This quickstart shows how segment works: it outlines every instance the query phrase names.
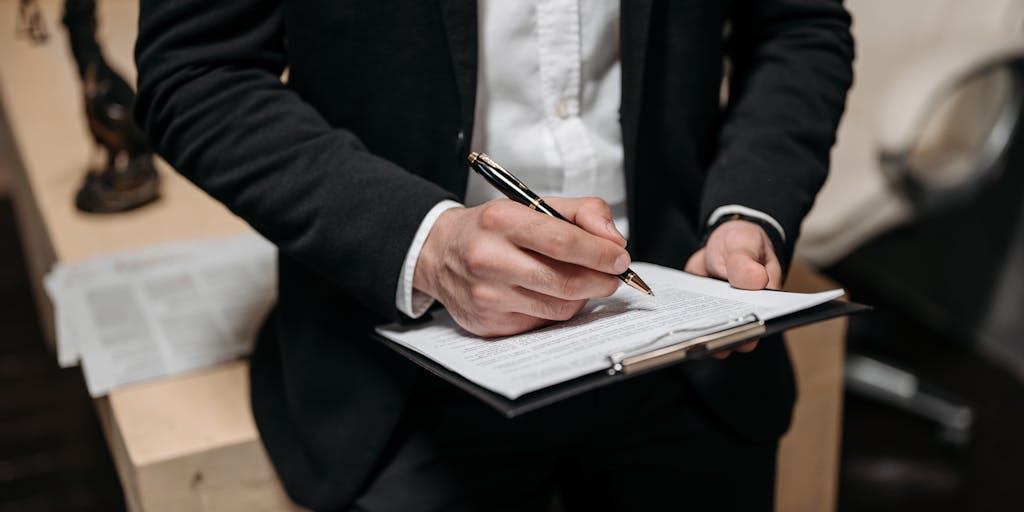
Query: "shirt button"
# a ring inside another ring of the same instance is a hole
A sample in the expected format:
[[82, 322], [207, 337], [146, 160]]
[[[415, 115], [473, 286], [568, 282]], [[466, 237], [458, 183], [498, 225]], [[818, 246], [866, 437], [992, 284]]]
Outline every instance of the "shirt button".
[[556, 101], [554, 108], [554, 112], [556, 116], [560, 119], [567, 119], [569, 116], [569, 111], [567, 103], [564, 99], [561, 98]]

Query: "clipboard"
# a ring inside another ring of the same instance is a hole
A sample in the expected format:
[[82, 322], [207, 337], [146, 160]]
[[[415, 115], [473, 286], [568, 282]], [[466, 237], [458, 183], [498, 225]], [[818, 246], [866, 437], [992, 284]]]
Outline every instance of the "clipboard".
[[372, 334], [376, 339], [422, 368], [491, 406], [508, 418], [513, 418], [583, 393], [614, 384], [633, 377], [655, 371], [732, 348], [754, 339], [783, 332], [790, 329], [838, 317], [869, 311], [871, 307], [856, 303], [833, 300], [810, 308], [766, 321], [750, 315], [724, 323], [721, 330], [651, 350], [632, 350], [627, 353], [608, 354], [608, 368], [531, 392], [513, 400], [486, 389], [431, 359], [375, 332]]

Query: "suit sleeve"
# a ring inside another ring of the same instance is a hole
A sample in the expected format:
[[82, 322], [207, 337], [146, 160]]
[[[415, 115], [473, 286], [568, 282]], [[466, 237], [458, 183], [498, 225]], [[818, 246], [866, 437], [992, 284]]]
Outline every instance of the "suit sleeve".
[[749, 0], [734, 3], [727, 50], [732, 66], [729, 82], [729, 99], [720, 135], [718, 153], [709, 170], [701, 206], [702, 219], [706, 222], [715, 210], [725, 205], [741, 205], [763, 212], [777, 220], [787, 235], [779, 254], [781, 261], [788, 263], [802, 222], [827, 175], [830, 151], [852, 79], [853, 40], [850, 31], [850, 18], [839, 0]]
[[398, 319], [394, 294], [404, 258], [422, 217], [438, 202], [452, 196], [440, 187], [368, 152], [354, 133], [329, 125], [323, 117], [279, 79], [287, 62], [281, 0], [235, 0], [228, 2], [141, 0], [139, 36], [135, 50], [140, 82], [135, 114], [157, 151], [182, 174], [222, 203], [277, 245], [282, 253], [304, 264], [385, 318]]

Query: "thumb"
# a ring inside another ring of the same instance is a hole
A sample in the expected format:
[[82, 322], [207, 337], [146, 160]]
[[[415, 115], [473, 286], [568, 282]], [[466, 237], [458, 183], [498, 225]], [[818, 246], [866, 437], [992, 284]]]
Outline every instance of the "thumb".
[[769, 275], [764, 265], [759, 262], [755, 251], [744, 249], [738, 249], [730, 252], [726, 257], [726, 272], [729, 284], [734, 288], [750, 290], [762, 290], [769, 284]]
[[546, 197], [542, 199], [571, 222], [591, 234], [609, 240], [621, 247], [626, 247], [626, 241], [614, 224], [610, 207], [606, 202], [598, 198], [566, 198]]

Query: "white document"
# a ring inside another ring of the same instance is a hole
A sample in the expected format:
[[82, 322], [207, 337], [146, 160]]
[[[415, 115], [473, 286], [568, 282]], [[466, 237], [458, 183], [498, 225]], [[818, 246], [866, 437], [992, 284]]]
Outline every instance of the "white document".
[[[609, 354], [653, 349], [719, 330], [730, 321], [754, 313], [762, 320], [768, 320], [811, 307], [839, 297], [845, 293], [840, 289], [812, 294], [737, 290], [722, 281], [700, 277], [652, 264], [636, 263], [631, 266], [655, 292], [654, 298], [623, 285], [612, 297], [592, 300], [574, 319], [524, 334], [502, 338], [481, 339], [460, 328], [446, 312], [440, 310], [429, 323], [410, 326], [389, 325], [376, 328], [378, 333], [435, 361], [481, 386], [511, 399], [536, 390], [609, 367]], [[662, 334], [683, 328], [686, 334], [655, 341]]]
[[59, 361], [63, 367], [81, 363], [90, 393], [98, 397], [118, 386], [143, 380], [185, 372], [243, 356], [250, 352], [258, 327], [276, 297], [276, 248], [255, 233], [227, 239], [172, 244], [102, 257], [74, 266], [58, 266], [45, 280], [46, 289], [54, 305]]

